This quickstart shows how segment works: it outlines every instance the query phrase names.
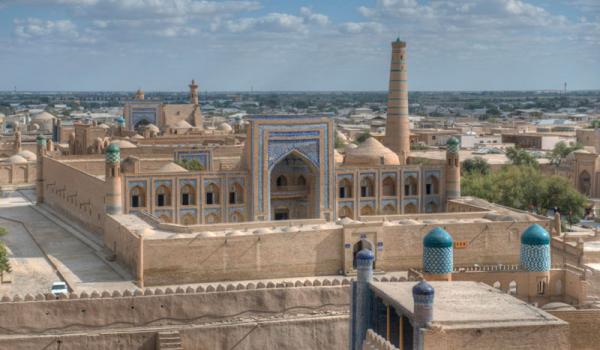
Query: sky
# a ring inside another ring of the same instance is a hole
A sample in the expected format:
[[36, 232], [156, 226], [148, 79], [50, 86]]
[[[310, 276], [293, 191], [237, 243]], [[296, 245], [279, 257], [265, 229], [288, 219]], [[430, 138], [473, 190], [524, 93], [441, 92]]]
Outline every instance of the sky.
[[0, 0], [0, 90], [43, 91], [131, 91], [141, 88], [147, 91], [185, 91], [190, 80], [195, 79], [203, 91], [318, 91], [339, 90], [360, 91], [387, 90], [390, 59], [391, 42], [398, 37], [407, 43], [409, 89], [415, 91], [468, 90], [523, 90], [560, 89], [566, 81], [570, 90], [600, 89], [600, 0], [461, 0], [451, 1], [421, 0], [274, 0], [214, 1], [192, 0]]

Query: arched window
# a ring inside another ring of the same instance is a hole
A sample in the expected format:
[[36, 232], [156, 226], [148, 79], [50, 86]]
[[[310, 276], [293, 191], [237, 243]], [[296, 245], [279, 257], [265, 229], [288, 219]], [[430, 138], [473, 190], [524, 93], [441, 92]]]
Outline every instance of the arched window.
[[281, 175], [277, 177], [276, 182], [276, 186], [279, 187], [287, 186], [287, 178], [283, 175]]
[[300, 186], [306, 186], [306, 180], [304, 176], [302, 175], [300, 175], [297, 179], [297, 185]]
[[157, 188], [156, 193], [156, 204], [158, 207], [169, 206], [171, 205], [171, 201], [170, 190], [167, 186], [163, 185], [162, 185]]
[[391, 215], [396, 214], [396, 208], [391, 204], [387, 204], [383, 209], [383, 213], [386, 215]]
[[404, 208], [404, 214], [412, 214], [417, 213], [417, 209], [416, 205], [412, 203], [408, 203]]
[[404, 191], [404, 195], [407, 196], [413, 196], [418, 195], [418, 184], [417, 180], [415, 176], [409, 176], [405, 178]]
[[239, 212], [235, 212], [230, 215], [230, 222], [240, 222], [244, 221], [243, 217]]
[[217, 223], [219, 221], [217, 215], [215, 214], [210, 214], [205, 217], [205, 222], [206, 224], [210, 224]]
[[347, 179], [342, 179], [339, 184], [339, 198], [352, 198], [353, 194], [352, 193], [352, 183]]
[[235, 184], [230, 185], [229, 192], [229, 204], [242, 204], [244, 200], [243, 197], [243, 190], [242, 186], [238, 183], [233, 183]]
[[145, 199], [145, 191], [142, 187], [138, 186], [134, 186], [130, 191], [130, 207], [135, 208], [141, 207], [145, 207], [146, 206]]
[[374, 195], [374, 189], [373, 180], [369, 177], [364, 177], [361, 181], [361, 197], [373, 197]]
[[206, 189], [205, 198], [206, 196], [206, 204], [209, 205], [219, 204], [219, 189], [217, 185], [213, 183], [211, 183]]
[[347, 206], [343, 206], [339, 211], [339, 213], [338, 215], [340, 219], [348, 217], [349, 218], [353, 218], [353, 213], [352, 209]]
[[382, 185], [383, 189], [382, 187], [383, 196], [395, 196], [396, 194], [396, 184], [395, 180], [391, 177], [387, 177], [383, 180]]
[[432, 175], [427, 178], [427, 180], [425, 185], [425, 189], [426, 195], [439, 194], [439, 181], [437, 177]]
[[165, 215], [161, 215], [159, 218], [162, 222], [167, 223], [171, 223], [171, 218], [169, 216]]
[[374, 211], [372, 207], [368, 205], [365, 206], [360, 209], [360, 213], [362, 216], [369, 215], [373, 215], [374, 213]]
[[194, 205], [195, 203], [195, 191], [194, 189], [190, 184], [183, 186], [181, 190], [181, 205], [185, 206], [188, 205]]
[[196, 223], [196, 219], [193, 215], [188, 213], [189, 214], [185, 214], [182, 218], [182, 224], [185, 225], [193, 225]]
[[434, 213], [438, 212], [438, 206], [435, 202], [431, 201], [432, 202], [427, 203], [425, 207], [425, 212], [428, 213]]

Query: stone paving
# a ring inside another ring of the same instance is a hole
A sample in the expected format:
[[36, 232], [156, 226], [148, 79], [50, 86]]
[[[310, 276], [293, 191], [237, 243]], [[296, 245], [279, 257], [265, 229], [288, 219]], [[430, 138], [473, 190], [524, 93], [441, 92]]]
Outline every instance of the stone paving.
[[[122, 276], [104, 260], [100, 258], [99, 252], [74, 235], [65, 225], [48, 214], [44, 215], [39, 211], [33, 208], [33, 204], [19, 192], [8, 192], [0, 200], [0, 217], [6, 220], [11, 220], [13, 225], [21, 225], [24, 229], [13, 233], [20, 239], [11, 238], [12, 242], [7, 240], [10, 249], [14, 251], [23, 249], [32, 250], [36, 241], [46, 257], [46, 268], [36, 267], [44, 271], [53, 270], [52, 265], [56, 267], [61, 280], [66, 281], [73, 290], [78, 292], [100, 290], [131, 289], [135, 287], [133, 283]], [[49, 286], [47, 282], [59, 280], [55, 274], [41, 274], [37, 283], [34, 278], [30, 281], [25, 282], [20, 278], [13, 281], [10, 292], [17, 291], [22, 295], [31, 291], [25, 291], [25, 287], [49, 292]], [[23, 276], [37, 275], [35, 268], [29, 265], [39, 266], [39, 263], [26, 265], [19, 268]], [[31, 234], [29, 240], [24, 237], [28, 230]], [[41, 251], [38, 247], [38, 256]]]

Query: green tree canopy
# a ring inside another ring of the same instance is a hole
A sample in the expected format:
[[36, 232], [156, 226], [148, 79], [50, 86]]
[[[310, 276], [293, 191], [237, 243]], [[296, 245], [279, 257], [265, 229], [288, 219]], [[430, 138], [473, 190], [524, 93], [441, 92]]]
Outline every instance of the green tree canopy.
[[472, 173], [484, 175], [488, 174], [490, 170], [490, 166], [485, 158], [479, 157], [475, 157], [470, 159], [466, 159], [462, 164], [461, 169], [463, 174], [467, 174]]
[[[10, 261], [9, 263], [8, 253], [4, 242], [0, 240], [0, 275], [4, 272], [10, 272], [11, 270]], [[7, 231], [4, 227], [0, 227], [0, 236], [6, 235]]]
[[508, 147], [506, 150], [506, 155], [512, 165], [524, 165], [536, 167], [539, 165], [537, 161], [534, 156], [527, 151], [521, 148], [517, 147]]
[[587, 201], [586, 197], [579, 193], [567, 179], [559, 176], [549, 176], [542, 174], [536, 167], [508, 165], [504, 167], [499, 171], [484, 175], [475, 172], [466, 174], [462, 177], [461, 190], [464, 195], [479, 197], [491, 202], [523, 210], [530, 210], [544, 214], [551, 208], [558, 207], [564, 215], [572, 212], [572, 218], [575, 223], [583, 217]]
[[355, 141], [359, 144], [365, 141], [369, 138], [371, 137], [371, 136], [370, 132], [366, 131], [357, 136]]
[[175, 162], [175, 163], [190, 171], [198, 171], [205, 170], [203, 166], [198, 160], [194, 159], [182, 159]]
[[577, 143], [571, 146], [566, 144], [566, 143], [562, 141], [558, 142], [550, 153], [549, 156], [552, 164], [559, 166], [562, 161], [572, 152], [583, 148], [583, 145], [581, 143]]

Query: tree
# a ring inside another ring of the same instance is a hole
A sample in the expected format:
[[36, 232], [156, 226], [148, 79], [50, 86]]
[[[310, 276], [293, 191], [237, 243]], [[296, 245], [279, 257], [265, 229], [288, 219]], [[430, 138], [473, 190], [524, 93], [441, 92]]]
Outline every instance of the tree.
[[342, 148], [346, 145], [344, 143], [338, 135], [336, 131], [334, 138], [335, 136], [334, 145], [334, 147], [337, 149]]
[[371, 137], [371, 136], [370, 132], [366, 131], [357, 136], [355, 141], [359, 144], [365, 141], [369, 138]]
[[[8, 253], [4, 242], [0, 240], [0, 276], [5, 272], [11, 272], [11, 267], [10, 262], [8, 257]], [[0, 236], [6, 235], [7, 231], [4, 227], [0, 227]]]
[[205, 170], [203, 166], [198, 160], [194, 159], [182, 159], [175, 162], [175, 163], [190, 171], [198, 171]]
[[583, 148], [583, 145], [581, 143], [577, 143], [571, 146], [567, 145], [565, 142], [561, 141], [562, 142], [558, 142], [550, 153], [550, 162], [558, 167], [563, 160], [572, 152]]
[[572, 213], [572, 218], [575, 223], [583, 217], [587, 202], [586, 197], [577, 191], [568, 180], [559, 176], [548, 176], [543, 174], [535, 167], [525, 165], [519, 166], [509, 165], [504, 167], [499, 171], [483, 175], [475, 172], [468, 173], [462, 178], [461, 191], [465, 195], [478, 197], [495, 203], [522, 210], [532, 210], [538, 213], [545, 213], [550, 209], [557, 207], [564, 213]]
[[472, 173], [483, 175], [488, 174], [490, 170], [490, 166], [488, 162], [484, 158], [480, 157], [473, 157], [475, 158], [468, 159], [463, 162], [461, 168], [463, 174]]
[[590, 127], [594, 129], [600, 128], [600, 119], [596, 119], [591, 122]]
[[508, 147], [506, 150], [506, 155], [512, 165], [524, 165], [536, 167], [538, 166], [538, 162], [530, 153], [523, 149], [518, 147]]

